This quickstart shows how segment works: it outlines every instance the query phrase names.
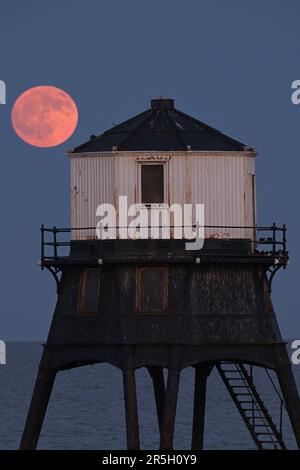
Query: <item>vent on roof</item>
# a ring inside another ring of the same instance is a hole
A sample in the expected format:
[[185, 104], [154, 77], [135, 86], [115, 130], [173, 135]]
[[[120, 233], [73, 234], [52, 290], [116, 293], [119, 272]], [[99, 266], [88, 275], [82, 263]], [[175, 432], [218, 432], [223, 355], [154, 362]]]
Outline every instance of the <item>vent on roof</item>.
[[164, 97], [163, 96], [156, 99], [152, 99], [151, 102], [151, 108], [155, 110], [170, 110], [174, 109], [174, 100], [166, 97]]

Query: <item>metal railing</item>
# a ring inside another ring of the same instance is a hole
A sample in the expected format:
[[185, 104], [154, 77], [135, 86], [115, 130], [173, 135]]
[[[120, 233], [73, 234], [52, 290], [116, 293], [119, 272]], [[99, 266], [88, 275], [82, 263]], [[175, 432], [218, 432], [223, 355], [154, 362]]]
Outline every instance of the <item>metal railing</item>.
[[[249, 240], [253, 247], [253, 251], [262, 254], [287, 257], [288, 253], [286, 247], [286, 225], [278, 226], [274, 223], [270, 226], [216, 226], [212, 225], [198, 226], [194, 225], [189, 227], [174, 225], [150, 227], [144, 227], [142, 228], [161, 229], [166, 228], [170, 229], [179, 228], [189, 228], [196, 229], [203, 228], [206, 232], [210, 230], [218, 231], [227, 230], [246, 230], [252, 235], [248, 237], [229, 236], [228, 238], [222, 237], [219, 239], [236, 239], [240, 238]], [[43, 225], [41, 227], [41, 263], [47, 260], [59, 259], [68, 255], [68, 253], [62, 253], [62, 248], [70, 247], [71, 241], [71, 235], [81, 232], [93, 231], [96, 235], [91, 238], [90, 236], [82, 239], [91, 240], [97, 240], [96, 231], [99, 227], [62, 228], [54, 226], [50, 228]], [[107, 227], [115, 230], [126, 229], [130, 227], [121, 226]], [[266, 250], [260, 250], [262, 246]], [[208, 235], [204, 238], [210, 238]]]

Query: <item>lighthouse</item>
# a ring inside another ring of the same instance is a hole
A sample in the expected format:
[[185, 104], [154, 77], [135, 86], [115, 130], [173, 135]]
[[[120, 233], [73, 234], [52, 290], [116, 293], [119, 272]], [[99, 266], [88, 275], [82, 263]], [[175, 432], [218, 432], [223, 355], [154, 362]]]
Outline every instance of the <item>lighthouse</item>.
[[108, 363], [120, 369], [123, 379], [127, 442], [128, 450], [140, 449], [136, 380], [135, 373], [138, 368], [146, 367], [152, 379], [159, 427], [161, 449], [172, 449], [175, 424], [178, 389], [182, 370], [190, 366], [195, 372], [191, 449], [202, 449], [205, 426], [206, 383], [212, 370], [217, 370], [225, 386], [258, 449], [285, 449], [286, 445], [281, 428], [263, 402], [253, 376], [253, 367], [275, 371], [278, 379], [281, 408], [287, 411], [296, 441], [300, 449], [300, 403], [286, 347], [280, 332], [271, 299], [272, 279], [279, 269], [287, 266], [286, 226], [274, 223], [259, 226], [256, 219], [255, 149], [243, 144], [177, 109], [173, 99], [161, 97], [152, 100], [148, 109], [98, 136], [94, 136], [68, 153], [71, 169], [71, 215], [70, 228], [41, 226], [41, 267], [51, 273], [57, 285], [57, 302], [47, 340], [43, 352], [21, 443], [21, 449], [32, 449], [36, 447], [56, 375], [59, 371], [89, 364]]

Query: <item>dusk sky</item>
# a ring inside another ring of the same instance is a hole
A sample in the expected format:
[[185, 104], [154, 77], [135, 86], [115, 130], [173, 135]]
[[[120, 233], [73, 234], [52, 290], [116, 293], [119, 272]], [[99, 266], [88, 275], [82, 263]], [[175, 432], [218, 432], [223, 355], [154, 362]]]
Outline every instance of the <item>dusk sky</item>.
[[[4, 340], [45, 340], [50, 324], [56, 299], [55, 284], [50, 274], [38, 268], [40, 233], [40, 224], [70, 226], [70, 180], [67, 150], [85, 141], [92, 134], [97, 134], [148, 108], [151, 99], [163, 94], [175, 99], [176, 107], [246, 144], [258, 149], [257, 166], [257, 192], [258, 224], [286, 223], [290, 264], [286, 270], [280, 270], [273, 283], [273, 299], [284, 338], [300, 338], [300, 298], [299, 291], [300, 248], [299, 237], [300, 227], [299, 206], [300, 184], [300, 107], [291, 103], [291, 82], [300, 78], [299, 57], [300, 3], [296, 0], [253, 0], [249, 1], [233, 0], [151, 0], [94, 0], [76, 1], [0, 0], [0, 38], [1, 46], [0, 77], [7, 85], [7, 103], [0, 106], [1, 195], [0, 202], [1, 226], [1, 299], [0, 338]], [[11, 113], [14, 102], [23, 91], [40, 84], [60, 87], [73, 97], [79, 112], [79, 123], [76, 131], [67, 142], [52, 148], [39, 148], [28, 145], [15, 134], [11, 121]]]

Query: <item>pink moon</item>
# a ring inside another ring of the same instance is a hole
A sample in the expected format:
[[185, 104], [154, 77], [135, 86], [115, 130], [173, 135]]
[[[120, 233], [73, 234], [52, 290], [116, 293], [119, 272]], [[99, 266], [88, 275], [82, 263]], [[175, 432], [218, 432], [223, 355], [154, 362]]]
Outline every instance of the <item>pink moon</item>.
[[37, 86], [27, 90], [20, 95], [15, 102], [12, 111], [12, 123], [15, 131], [20, 138], [30, 145], [38, 147], [53, 147], [63, 143], [73, 134], [77, 126], [78, 120], [78, 112], [77, 107], [74, 101], [68, 93], [61, 89], [53, 86]]

